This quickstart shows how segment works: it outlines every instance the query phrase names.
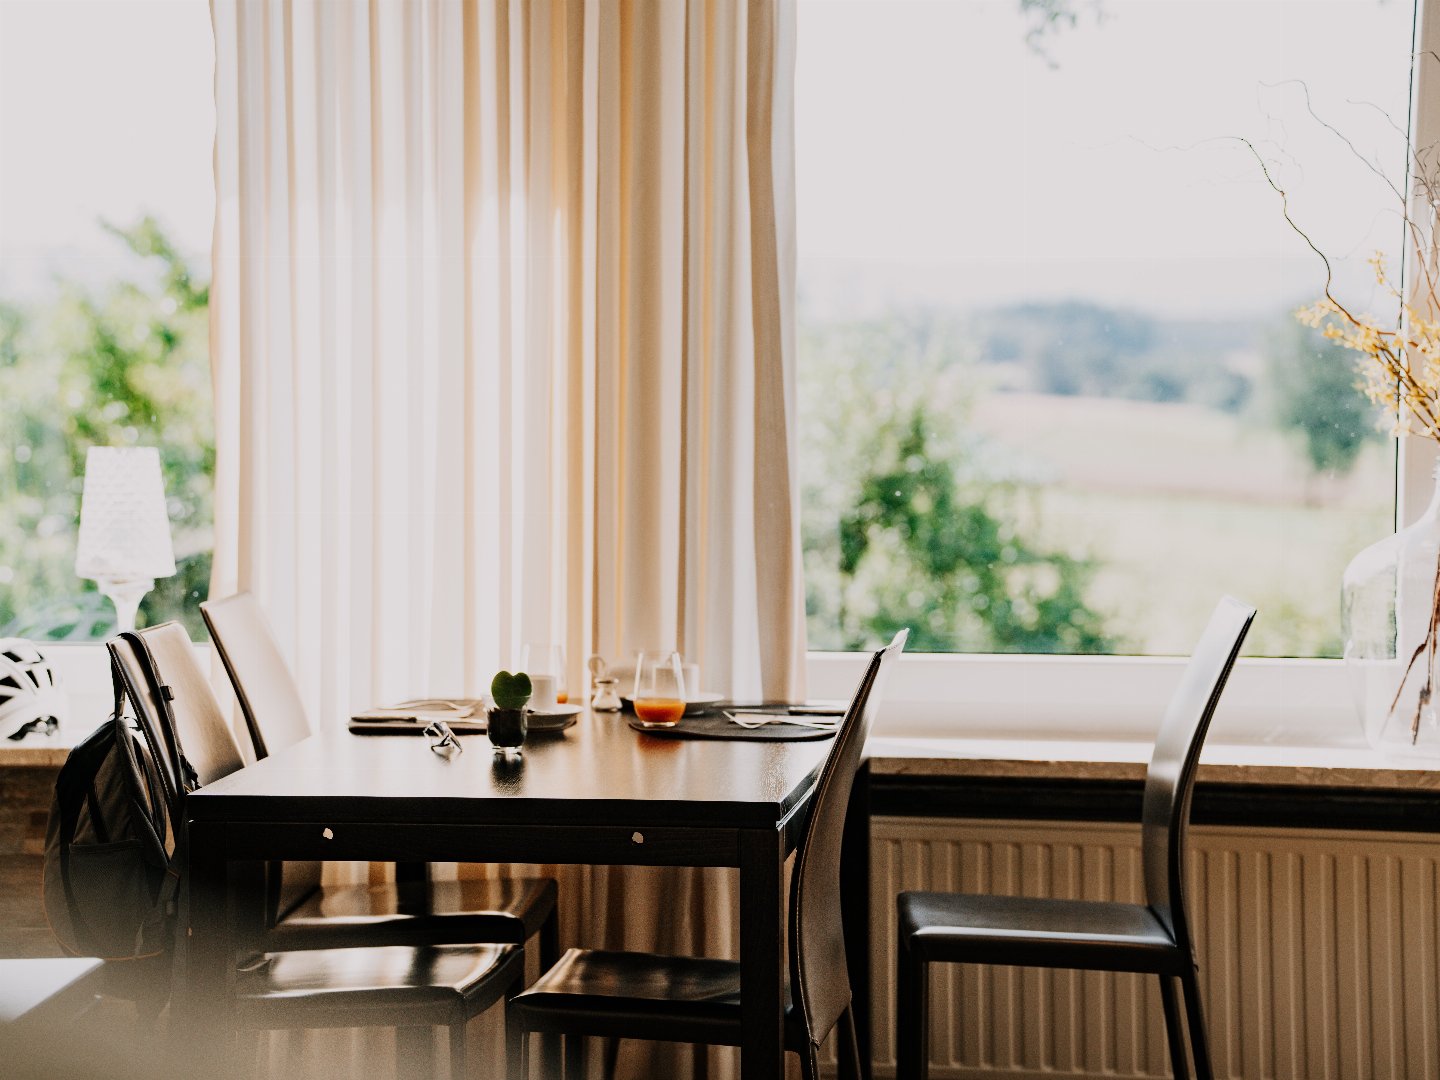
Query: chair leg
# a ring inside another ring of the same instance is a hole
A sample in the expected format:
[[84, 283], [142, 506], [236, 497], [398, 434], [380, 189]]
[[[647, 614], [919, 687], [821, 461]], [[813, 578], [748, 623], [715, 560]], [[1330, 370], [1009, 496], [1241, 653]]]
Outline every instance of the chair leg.
[[434, 1080], [434, 1033], [432, 1028], [410, 1026], [396, 1028], [396, 1071], [398, 1077]]
[[585, 1080], [587, 1072], [587, 1052], [586, 1037], [568, 1033], [564, 1038], [564, 1080]]
[[1163, 974], [1159, 976], [1167, 1039], [1171, 1059], [1173, 1076], [1177, 1080], [1189, 1080], [1190, 1074], [1189, 1059], [1186, 1049], [1181, 1015], [1177, 1003], [1173, 975]]
[[542, 924], [537, 934], [539, 947], [539, 960], [542, 974], [550, 969], [559, 959], [558, 909], [552, 909]]
[[819, 1080], [818, 1053], [816, 1046], [812, 1043], [808, 1042], [799, 1052], [802, 1080]]
[[450, 1026], [449, 1031], [450, 1075], [452, 1080], [466, 1080], [467, 1074], [467, 1047], [466, 1020], [462, 1017]]
[[847, 1006], [840, 1019], [837, 1054], [838, 1058], [838, 1070], [841, 1080], [862, 1080], [863, 1075], [861, 1064], [858, 1038], [852, 1006]]
[[928, 1076], [929, 1048], [928, 1043], [929, 1028], [928, 1005], [928, 965], [911, 951], [902, 938], [897, 954], [897, 1002], [895, 1024], [895, 1041], [897, 1061], [897, 1080], [925, 1080]]
[[1212, 1065], [1208, 1049], [1208, 1039], [1197, 975], [1192, 966], [1181, 978], [1181, 988], [1185, 1003], [1191, 1048], [1197, 1080], [1213, 1080]]

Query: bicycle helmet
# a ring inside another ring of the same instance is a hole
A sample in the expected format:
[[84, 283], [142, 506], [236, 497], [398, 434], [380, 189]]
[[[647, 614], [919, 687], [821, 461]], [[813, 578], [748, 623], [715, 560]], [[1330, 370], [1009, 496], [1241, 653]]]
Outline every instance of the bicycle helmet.
[[67, 699], [56, 672], [40, 651], [28, 640], [21, 638], [0, 638], [0, 738], [17, 740], [34, 731], [50, 734], [64, 720], [67, 709]]

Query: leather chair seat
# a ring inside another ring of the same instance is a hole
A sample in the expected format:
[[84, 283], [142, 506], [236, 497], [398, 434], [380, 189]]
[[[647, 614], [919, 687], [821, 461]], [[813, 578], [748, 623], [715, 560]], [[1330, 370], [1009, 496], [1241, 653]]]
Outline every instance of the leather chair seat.
[[487, 942], [521, 944], [540, 930], [555, 908], [557, 889], [555, 881], [546, 877], [505, 880], [422, 881], [369, 885], [325, 887], [315, 890], [270, 930], [266, 948], [285, 949], [317, 949], [394, 944], [417, 945], [463, 942]]
[[907, 891], [897, 901], [900, 937], [920, 960], [1129, 971], [1149, 973], [1180, 973], [1190, 961], [1155, 913], [1147, 906], [1122, 903]]
[[523, 950], [512, 945], [484, 945], [346, 948], [265, 954], [263, 962], [237, 974], [237, 1004], [242, 1018], [248, 1025], [265, 1028], [333, 1026], [359, 1026], [383, 1015], [387, 1026], [440, 1026], [483, 1010], [523, 973]]
[[[513, 997], [511, 1005], [528, 1030], [654, 1039], [659, 1024], [675, 1041], [738, 1045], [742, 1034], [740, 963], [712, 958], [679, 957], [642, 953], [571, 949], [530, 987]], [[786, 1042], [804, 1038], [787, 989]]]

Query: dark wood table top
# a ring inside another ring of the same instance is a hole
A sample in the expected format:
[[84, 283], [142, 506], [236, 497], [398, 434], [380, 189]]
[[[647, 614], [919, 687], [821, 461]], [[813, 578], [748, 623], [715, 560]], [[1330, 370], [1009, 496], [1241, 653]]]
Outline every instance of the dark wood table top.
[[197, 821], [276, 822], [301, 819], [314, 821], [473, 824], [705, 825], [728, 828], [773, 826], [806, 796], [831, 743], [682, 740], [651, 737], [631, 730], [620, 714], [585, 714], [563, 734], [531, 736], [518, 765], [499, 762], [485, 736], [461, 736], [464, 752], [448, 760], [431, 751], [426, 738], [413, 736], [364, 736], [336, 730], [316, 736], [200, 789], [187, 798], [187, 817]]

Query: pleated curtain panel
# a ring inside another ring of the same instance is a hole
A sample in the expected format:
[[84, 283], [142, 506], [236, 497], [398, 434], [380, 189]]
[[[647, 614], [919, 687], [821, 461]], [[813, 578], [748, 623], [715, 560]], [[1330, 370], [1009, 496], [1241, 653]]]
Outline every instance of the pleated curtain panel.
[[[804, 638], [795, 425], [793, 74], [794, 0], [456, 0], [212, 0], [216, 53], [216, 216], [211, 324], [217, 431], [214, 597], [247, 588], [259, 596], [285, 645], [315, 723], [339, 725], [353, 708], [421, 694], [480, 694], [526, 641], [563, 641], [574, 687], [591, 652], [627, 665], [640, 647], [676, 647], [701, 665], [707, 690], [782, 699], [803, 695]], [[564, 936], [583, 945], [734, 955], [733, 885], [727, 872], [563, 868]], [[684, 1075], [681, 1060], [627, 1047], [631, 1075]], [[712, 1076], [729, 1068], [725, 1053], [708, 1060]]]

